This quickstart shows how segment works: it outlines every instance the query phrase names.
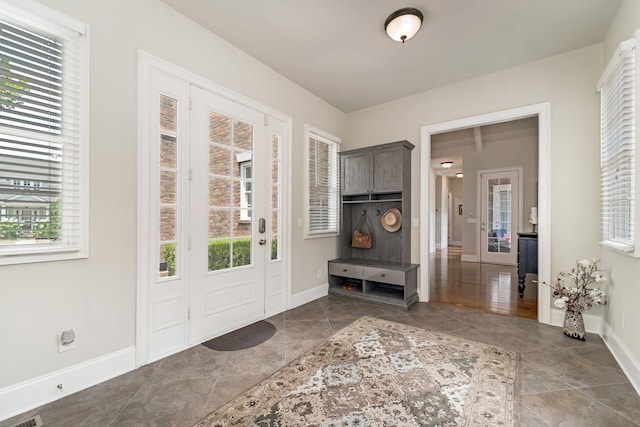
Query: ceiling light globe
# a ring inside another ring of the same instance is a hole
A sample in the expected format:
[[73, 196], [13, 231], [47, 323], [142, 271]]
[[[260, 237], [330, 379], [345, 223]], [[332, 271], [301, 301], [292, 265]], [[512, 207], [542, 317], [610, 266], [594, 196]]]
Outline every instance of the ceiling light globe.
[[385, 22], [385, 30], [390, 38], [395, 41], [404, 43], [407, 40], [411, 39], [419, 30], [421, 26], [423, 18], [423, 14], [418, 10], [414, 8], [404, 8], [392, 13]]

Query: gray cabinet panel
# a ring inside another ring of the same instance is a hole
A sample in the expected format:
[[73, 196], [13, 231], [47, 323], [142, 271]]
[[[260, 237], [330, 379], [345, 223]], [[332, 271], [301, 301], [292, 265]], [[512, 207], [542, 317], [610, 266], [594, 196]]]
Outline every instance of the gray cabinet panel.
[[403, 158], [402, 147], [398, 147], [392, 149], [376, 150], [372, 151], [372, 162], [373, 166], [372, 183], [373, 192], [379, 193], [392, 192], [403, 192]]
[[363, 276], [363, 266], [359, 265], [347, 264], [331, 262], [329, 265], [329, 274], [344, 277], [361, 279]]
[[349, 155], [341, 156], [341, 186], [342, 194], [346, 195], [361, 194], [367, 194], [371, 192], [371, 165], [369, 153], [356, 153]]
[[405, 282], [405, 276], [404, 272], [396, 270], [376, 268], [372, 267], [364, 267], [364, 276], [365, 280], [404, 286]]

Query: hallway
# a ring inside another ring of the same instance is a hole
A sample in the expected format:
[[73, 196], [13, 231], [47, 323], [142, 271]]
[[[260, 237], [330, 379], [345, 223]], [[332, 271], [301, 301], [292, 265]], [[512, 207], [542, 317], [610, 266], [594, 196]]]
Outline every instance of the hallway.
[[462, 251], [460, 247], [450, 247], [435, 252], [431, 257], [430, 302], [443, 303], [480, 310], [491, 313], [515, 316], [530, 319], [537, 319], [537, 284], [532, 281], [537, 280], [537, 276], [528, 274], [525, 282], [526, 286], [523, 298], [518, 296], [518, 282], [517, 267], [493, 264], [486, 264], [460, 261]]

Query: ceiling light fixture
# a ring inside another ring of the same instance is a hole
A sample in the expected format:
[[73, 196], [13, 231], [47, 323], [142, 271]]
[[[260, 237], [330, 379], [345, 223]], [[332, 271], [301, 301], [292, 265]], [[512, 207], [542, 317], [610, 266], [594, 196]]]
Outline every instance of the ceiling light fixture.
[[384, 26], [386, 32], [389, 37], [395, 41], [404, 43], [407, 40], [411, 39], [420, 29], [423, 19], [423, 14], [417, 8], [402, 8], [392, 13], [386, 20]]
[[456, 177], [461, 178], [463, 178], [463, 173], [459, 172], [460, 173], [456, 173]]
[[442, 161], [441, 166], [446, 169], [450, 168], [453, 164], [453, 162], [449, 161], [445, 161], [447, 162], [443, 162]]

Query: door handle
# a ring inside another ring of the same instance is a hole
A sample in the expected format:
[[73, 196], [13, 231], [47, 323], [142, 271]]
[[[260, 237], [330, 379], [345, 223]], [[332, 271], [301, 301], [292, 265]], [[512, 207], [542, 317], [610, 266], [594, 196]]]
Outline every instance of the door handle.
[[260, 239], [259, 241], [259, 245], [263, 246], [266, 245], [266, 239]]
[[266, 222], [264, 218], [260, 218], [259, 221], [259, 233], [264, 234], [266, 230]]

